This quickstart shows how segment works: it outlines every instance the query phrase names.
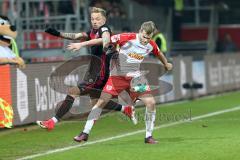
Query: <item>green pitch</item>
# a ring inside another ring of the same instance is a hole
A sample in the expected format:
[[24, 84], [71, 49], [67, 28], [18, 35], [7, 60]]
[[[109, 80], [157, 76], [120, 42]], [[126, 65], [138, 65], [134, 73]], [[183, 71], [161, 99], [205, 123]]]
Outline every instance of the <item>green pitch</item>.
[[[233, 93], [228, 93], [220, 96], [200, 99], [190, 102], [187, 101], [182, 103], [171, 105], [160, 105], [157, 112], [156, 126], [163, 126], [154, 131], [154, 136], [160, 143], [156, 145], [149, 145], [143, 143], [145, 132], [140, 130], [144, 130], [144, 124], [143, 117], [144, 109], [138, 109], [137, 113], [139, 117], [140, 123], [135, 126], [122, 115], [118, 113], [109, 114], [97, 122], [90, 136], [89, 142], [94, 144], [79, 146], [75, 148], [30, 159], [53, 160], [76, 160], [74, 159], [95, 160], [103, 159], [110, 160], [127, 160], [131, 159], [144, 160], [166, 159], [171, 160], [224, 160], [228, 159], [235, 160], [240, 160], [240, 154], [239, 150], [240, 146], [240, 117], [239, 119], [240, 110], [210, 116], [209, 113], [230, 109], [240, 106], [240, 91]], [[0, 160], [19, 158], [35, 154], [44, 153], [56, 149], [79, 145], [79, 144], [72, 141], [72, 138], [82, 130], [83, 122], [73, 121], [75, 122], [63, 122], [56, 126], [55, 130], [51, 132], [47, 132], [35, 126], [31, 126], [23, 128], [18, 128], [5, 131], [0, 131]], [[201, 115], [209, 115], [209, 117], [196, 120], [194, 118]], [[190, 118], [194, 120], [182, 123], [177, 123], [182, 120], [189, 120]], [[104, 142], [94, 143], [99, 140], [108, 140]], [[111, 140], [106, 138], [110, 137], [116, 137]], [[133, 135], [126, 135], [126, 133], [133, 133]], [[165, 125], [170, 123], [170, 127]], [[124, 135], [117, 138], [118, 135]]]

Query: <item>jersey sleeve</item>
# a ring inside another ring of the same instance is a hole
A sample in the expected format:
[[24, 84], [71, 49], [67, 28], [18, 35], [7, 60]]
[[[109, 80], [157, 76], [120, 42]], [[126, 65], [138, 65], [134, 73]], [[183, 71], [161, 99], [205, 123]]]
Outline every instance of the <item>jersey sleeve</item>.
[[105, 25], [99, 28], [99, 37], [102, 37], [102, 34], [105, 32], [109, 32], [111, 36], [112, 33], [111, 30], [108, 26]]
[[151, 44], [153, 48], [152, 52], [155, 56], [159, 56], [161, 52], [159, 48], [156, 43], [152, 40], [151, 39], [150, 44]]
[[130, 40], [135, 39], [136, 38], [136, 34], [134, 33], [122, 33], [124, 34], [119, 34], [111, 36], [111, 42], [117, 44], [121, 45], [120, 46], [124, 44]]

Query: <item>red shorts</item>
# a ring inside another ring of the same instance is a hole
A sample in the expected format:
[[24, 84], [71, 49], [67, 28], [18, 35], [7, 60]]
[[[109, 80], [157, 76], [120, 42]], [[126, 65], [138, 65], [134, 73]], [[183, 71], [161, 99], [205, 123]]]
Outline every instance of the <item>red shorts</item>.
[[116, 76], [110, 76], [103, 89], [103, 92], [110, 94], [113, 96], [118, 96], [122, 91], [126, 90], [129, 94], [132, 99], [132, 100], [136, 100], [139, 96], [146, 94], [150, 94], [151, 91], [144, 92], [140, 92], [142, 93], [130, 91], [131, 85], [130, 85], [132, 78], [133, 77]]

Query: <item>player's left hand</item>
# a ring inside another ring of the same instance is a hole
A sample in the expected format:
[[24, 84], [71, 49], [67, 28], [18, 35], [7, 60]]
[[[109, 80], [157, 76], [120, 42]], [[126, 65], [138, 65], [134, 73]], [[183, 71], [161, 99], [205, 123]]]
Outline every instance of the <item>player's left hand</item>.
[[73, 51], [74, 52], [79, 50], [84, 46], [80, 43], [70, 43], [67, 47], [67, 49]]
[[166, 63], [164, 66], [167, 71], [168, 71], [172, 70], [173, 66], [171, 63]]

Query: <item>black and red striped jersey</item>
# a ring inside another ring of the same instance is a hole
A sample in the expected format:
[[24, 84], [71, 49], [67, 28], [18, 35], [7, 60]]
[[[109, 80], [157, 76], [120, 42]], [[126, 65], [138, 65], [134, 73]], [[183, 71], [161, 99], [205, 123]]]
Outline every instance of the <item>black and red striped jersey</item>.
[[[111, 55], [107, 55], [107, 57], [104, 51], [103, 53], [103, 45], [95, 45], [90, 47], [90, 54], [93, 55], [92, 59], [91, 59], [87, 73], [85, 76], [85, 81], [89, 81], [91, 80], [95, 81], [100, 79], [102, 81], [106, 81], [109, 75], [109, 67], [110, 63]], [[112, 33], [110, 28], [105, 24], [98, 29], [96, 30], [92, 29], [87, 32], [88, 38], [88, 40], [100, 38], [102, 38], [102, 34], [105, 32], [109, 32], [111, 36]]]

